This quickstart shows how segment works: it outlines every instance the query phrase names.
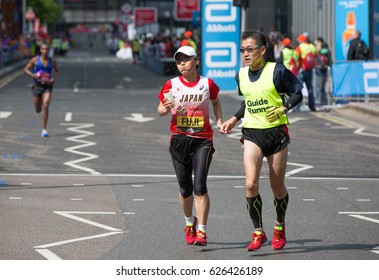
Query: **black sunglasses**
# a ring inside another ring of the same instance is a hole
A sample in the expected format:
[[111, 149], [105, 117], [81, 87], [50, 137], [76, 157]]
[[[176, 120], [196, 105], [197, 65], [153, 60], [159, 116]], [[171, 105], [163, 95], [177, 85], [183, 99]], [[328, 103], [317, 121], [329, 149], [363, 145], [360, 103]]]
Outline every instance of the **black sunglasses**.
[[251, 53], [256, 50], [261, 48], [263, 46], [258, 46], [254, 47], [249, 47], [245, 49], [246, 48], [240, 48], [240, 51], [243, 55], [246, 50], [247, 53]]

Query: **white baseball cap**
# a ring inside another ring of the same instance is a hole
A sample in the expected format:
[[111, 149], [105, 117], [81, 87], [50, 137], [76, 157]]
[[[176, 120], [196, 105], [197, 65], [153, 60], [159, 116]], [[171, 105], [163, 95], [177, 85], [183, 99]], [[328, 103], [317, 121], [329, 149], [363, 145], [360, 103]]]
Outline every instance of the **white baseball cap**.
[[184, 46], [182, 47], [181, 47], [176, 51], [174, 55], [174, 59], [176, 59], [176, 56], [181, 53], [182, 53], [190, 57], [195, 57], [195, 58], [197, 57], [197, 53], [196, 53], [195, 49], [189, 46]]

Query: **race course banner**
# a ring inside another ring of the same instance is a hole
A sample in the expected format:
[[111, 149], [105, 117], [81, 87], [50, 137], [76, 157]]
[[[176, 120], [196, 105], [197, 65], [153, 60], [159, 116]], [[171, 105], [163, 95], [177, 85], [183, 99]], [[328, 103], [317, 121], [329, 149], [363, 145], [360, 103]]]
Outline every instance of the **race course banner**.
[[233, 6], [233, 0], [202, 0], [202, 45], [201, 49], [202, 63], [202, 74], [214, 80], [218, 85], [222, 91], [229, 92], [236, 91], [237, 87], [235, 77], [240, 67], [240, 56], [239, 52], [240, 38], [240, 8]]
[[379, 61], [372, 61], [368, 62], [362, 61], [356, 61], [352, 62], [347, 62], [334, 64], [332, 68], [333, 84], [333, 96], [339, 97], [350, 96], [354, 95], [379, 94]]

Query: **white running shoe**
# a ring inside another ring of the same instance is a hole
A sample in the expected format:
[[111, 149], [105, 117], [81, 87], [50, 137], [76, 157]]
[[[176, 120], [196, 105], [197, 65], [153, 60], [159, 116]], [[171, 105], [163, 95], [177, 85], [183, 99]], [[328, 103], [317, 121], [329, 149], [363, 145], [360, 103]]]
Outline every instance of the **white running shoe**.
[[41, 137], [49, 137], [49, 135], [46, 129], [42, 129], [41, 133]]

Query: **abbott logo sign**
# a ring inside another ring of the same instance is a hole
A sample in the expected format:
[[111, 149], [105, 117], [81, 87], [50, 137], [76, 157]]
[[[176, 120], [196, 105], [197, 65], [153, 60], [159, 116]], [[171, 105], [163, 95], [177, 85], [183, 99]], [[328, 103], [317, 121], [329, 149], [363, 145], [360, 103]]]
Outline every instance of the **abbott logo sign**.
[[202, 74], [214, 80], [220, 87], [221, 91], [230, 91], [235, 90], [237, 86], [234, 78], [239, 69], [239, 54], [238, 49], [240, 38], [240, 26], [239, 7], [233, 7], [233, 0], [204, 0], [202, 3], [202, 26], [202, 54], [203, 59], [202, 68]]
[[217, 67], [224, 68], [235, 67], [237, 64], [237, 46], [235, 42], [226, 42], [220, 41], [222, 42], [208, 42], [205, 44], [207, 49], [205, 56], [206, 65], [209, 67]]

